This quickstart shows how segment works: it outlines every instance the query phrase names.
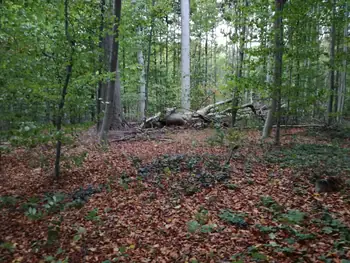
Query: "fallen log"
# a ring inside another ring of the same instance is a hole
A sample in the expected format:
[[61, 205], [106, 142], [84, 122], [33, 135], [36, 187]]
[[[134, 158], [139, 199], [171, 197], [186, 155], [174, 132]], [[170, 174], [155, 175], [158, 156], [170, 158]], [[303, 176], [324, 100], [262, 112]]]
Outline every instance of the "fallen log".
[[[217, 102], [209, 105], [203, 108], [196, 111], [185, 109], [183, 111], [179, 111], [175, 108], [169, 108], [165, 110], [163, 114], [159, 112], [155, 115], [147, 119], [141, 126], [141, 128], [148, 128], [170, 126], [183, 126], [189, 124], [194, 127], [205, 127], [208, 123], [217, 122], [223, 120], [229, 116], [231, 112], [232, 108], [228, 107], [222, 111], [218, 111], [218, 107], [232, 102], [232, 98], [226, 100]], [[252, 103], [249, 103], [239, 106], [239, 109], [243, 109], [250, 108], [251, 112], [256, 116], [260, 118], [264, 121], [263, 110], [264, 105], [257, 110]], [[247, 111], [246, 115], [249, 116], [250, 115]]]
[[213, 104], [207, 106], [203, 108], [196, 111], [198, 114], [203, 115], [207, 115], [211, 109], [218, 107], [218, 106], [232, 102], [233, 98], [232, 98], [222, 101], [217, 102]]

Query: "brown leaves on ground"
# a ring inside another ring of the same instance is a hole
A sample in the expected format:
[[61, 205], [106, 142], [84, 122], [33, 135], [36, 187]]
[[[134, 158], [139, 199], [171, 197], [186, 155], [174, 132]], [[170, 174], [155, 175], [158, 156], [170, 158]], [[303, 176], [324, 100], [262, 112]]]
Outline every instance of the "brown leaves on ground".
[[[298, 259], [304, 262], [322, 262], [319, 256], [325, 256], [337, 262], [350, 256], [345, 247], [343, 255], [334, 250], [334, 243], [339, 237], [339, 233], [323, 230], [317, 221], [326, 210], [336, 215], [338, 220], [349, 226], [350, 208], [348, 197], [339, 193], [322, 195], [316, 195], [312, 184], [306, 174], [296, 174], [292, 168], [282, 168], [277, 164], [262, 162], [260, 158], [265, 152], [275, 150], [270, 142], [260, 143], [258, 132], [246, 131], [245, 143], [232, 158], [229, 169], [230, 175], [229, 181], [204, 188], [192, 195], [171, 194], [170, 182], [183, 179], [183, 173], [164, 171], [165, 176], [160, 179], [160, 188], [147, 178], [139, 179], [136, 159], [144, 166], [160, 156], [178, 154], [227, 156], [229, 150], [223, 146], [209, 146], [205, 140], [213, 131], [187, 131], [166, 134], [167, 140], [128, 141], [113, 143], [107, 151], [90, 144], [81, 144], [75, 148], [69, 147], [64, 151], [61, 179], [55, 180], [52, 173], [54, 150], [30, 150], [19, 149], [9, 154], [1, 156], [0, 196], [17, 196], [19, 201], [15, 206], [2, 208], [0, 218], [0, 262], [43, 262], [44, 257], [50, 255], [58, 259], [69, 258], [69, 262], [102, 262], [108, 260], [118, 262], [234, 262], [240, 258], [243, 262], [294, 262]], [[30, 220], [21, 206], [34, 196], [43, 197], [46, 193], [63, 192], [70, 198], [77, 189], [89, 186], [95, 187], [104, 184], [102, 192], [93, 193], [83, 207], [64, 209], [57, 213], [50, 213], [39, 220]], [[283, 138], [282, 147], [288, 147], [295, 142], [295, 135], [298, 143], [327, 143], [327, 140], [304, 136], [301, 129], [290, 129]], [[189, 222], [196, 220], [204, 208], [206, 212], [204, 225], [211, 231], [188, 232]], [[244, 215], [245, 227], [223, 220], [220, 216], [223, 210]], [[305, 215], [305, 220], [293, 224], [284, 221], [283, 216], [296, 209]], [[57, 240], [52, 244], [48, 244], [48, 233], [57, 220], [61, 222], [57, 229]], [[262, 197], [269, 197], [268, 204], [262, 205]], [[263, 231], [264, 226], [272, 231]], [[64, 250], [56, 254], [58, 248]]]

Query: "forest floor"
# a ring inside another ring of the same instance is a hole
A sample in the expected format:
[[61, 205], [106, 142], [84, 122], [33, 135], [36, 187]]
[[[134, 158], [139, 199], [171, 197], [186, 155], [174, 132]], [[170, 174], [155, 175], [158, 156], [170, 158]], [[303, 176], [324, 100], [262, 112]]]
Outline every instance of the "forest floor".
[[225, 165], [230, 152], [229, 147], [225, 144], [226, 136], [215, 130], [169, 130], [152, 139], [115, 142], [108, 148], [98, 147], [86, 137], [64, 149], [61, 177], [57, 180], [52, 174], [54, 152], [53, 147], [39, 147], [31, 149], [18, 148], [11, 152], [1, 155], [0, 198], [0, 262], [66, 262], [123, 262], [346, 262], [350, 262], [350, 206], [349, 183], [339, 193], [315, 194], [314, 181], [331, 174], [349, 178], [350, 164], [350, 140], [331, 138], [326, 134], [300, 129], [283, 130], [281, 147], [274, 147], [272, 141], [261, 143], [258, 131], [242, 130], [240, 147], [232, 156], [229, 165]]

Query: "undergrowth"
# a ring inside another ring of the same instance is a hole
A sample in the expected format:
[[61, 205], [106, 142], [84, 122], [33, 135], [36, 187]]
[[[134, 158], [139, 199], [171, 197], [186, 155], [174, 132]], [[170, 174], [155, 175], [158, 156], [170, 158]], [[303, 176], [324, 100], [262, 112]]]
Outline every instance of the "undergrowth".
[[342, 171], [350, 171], [350, 150], [345, 148], [341, 148], [335, 145], [306, 144], [297, 144], [289, 148], [283, 148], [280, 150], [268, 152], [265, 155], [265, 161], [272, 163], [278, 163], [282, 168], [289, 167], [298, 169], [307, 168], [315, 168], [321, 170], [329, 175], [337, 174]]

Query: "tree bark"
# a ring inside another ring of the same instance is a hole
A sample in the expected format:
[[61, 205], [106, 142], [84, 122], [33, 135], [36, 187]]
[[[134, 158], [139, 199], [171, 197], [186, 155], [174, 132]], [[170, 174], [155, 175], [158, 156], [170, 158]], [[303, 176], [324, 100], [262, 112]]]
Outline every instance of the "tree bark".
[[[121, 15], [121, 0], [115, 0], [114, 5], [114, 13], [116, 20], [113, 27], [113, 31], [114, 35], [112, 39], [112, 49], [111, 60], [110, 71], [115, 73], [115, 78], [110, 80], [108, 89], [106, 105], [105, 112], [102, 124], [100, 135], [100, 139], [101, 143], [106, 144], [108, 143], [107, 137], [111, 124], [116, 93], [115, 92], [117, 88], [115, 84], [119, 81], [119, 75], [117, 72], [118, 57], [119, 43], [118, 37], [119, 35], [119, 26]], [[120, 94], [120, 88], [119, 91]]]
[[275, 144], [280, 145], [280, 123], [281, 101], [281, 96], [282, 74], [282, 68], [283, 44], [283, 17], [282, 13], [284, 5], [287, 0], [275, 0], [276, 16], [274, 24], [275, 36], [275, 49], [274, 51], [275, 55], [274, 78], [274, 86], [272, 94], [272, 101], [271, 108], [268, 113], [263, 132], [262, 138], [265, 138], [269, 136], [272, 130], [273, 118], [276, 117], [277, 121], [276, 129]]
[[[237, 77], [237, 81], [239, 81], [242, 76], [244, 57], [244, 50], [246, 35], [246, 27], [245, 22], [246, 24], [246, 19], [244, 14], [241, 14], [241, 18], [243, 22], [240, 40], [239, 47], [239, 59], [237, 67], [236, 75]], [[240, 99], [240, 95], [241, 95], [238, 87], [235, 87], [233, 92], [232, 111], [232, 115], [231, 126], [234, 127], [236, 120], [238, 108], [238, 106]], [[247, 8], [248, 4], [248, 0], [245, 1], [245, 5]]]
[[70, 48], [69, 57], [67, 62], [66, 71], [66, 75], [61, 95], [61, 97], [58, 108], [56, 127], [57, 132], [58, 136], [56, 147], [55, 172], [55, 176], [58, 177], [60, 176], [60, 166], [61, 150], [62, 142], [60, 133], [62, 127], [63, 109], [67, 92], [68, 87], [72, 73], [73, 62], [74, 46], [74, 42], [71, 38], [69, 31], [69, 18], [68, 7], [69, 3], [68, 0], [65, 0], [64, 5], [65, 28], [65, 33], [66, 39], [69, 44]]
[[119, 66], [118, 62], [117, 61], [116, 74], [115, 89], [113, 103], [113, 111], [112, 120], [111, 122], [110, 129], [115, 130], [119, 130], [123, 128], [124, 120], [124, 116], [121, 98], [121, 84]]
[[[150, 32], [149, 35], [147, 61], [146, 75], [145, 86], [145, 102], [144, 113], [145, 117], [147, 115], [148, 107], [148, 92], [150, 76], [150, 64], [152, 45], [152, 41], [154, 26], [154, 17], [152, 13]], [[155, 0], [152, 0], [152, 8], [153, 8], [155, 4]]]
[[336, 5], [336, 0], [333, 0], [332, 5], [332, 17], [331, 34], [330, 55], [330, 94], [328, 106], [328, 125], [332, 125], [334, 117], [332, 115], [333, 113], [335, 85], [335, 52], [336, 36], [335, 15], [336, 9], [335, 11]]
[[146, 101], [146, 93], [145, 76], [144, 63], [144, 59], [143, 55], [142, 48], [140, 47], [137, 53], [138, 62], [141, 67], [140, 82], [140, 118], [142, 121], [145, 117]]
[[[140, 80], [140, 85], [139, 89], [140, 95], [140, 105], [139, 103], [140, 109], [140, 120], [143, 121], [145, 117], [146, 99], [146, 89], [145, 72], [145, 68], [143, 52], [142, 47], [142, 42], [140, 38], [142, 37], [142, 28], [139, 26], [137, 29], [137, 36], [139, 37], [137, 47], [138, 48], [137, 53], [137, 57], [138, 63], [141, 68]], [[136, 0], [132, 0], [132, 4], [136, 5]]]
[[[104, 71], [105, 59], [104, 53], [101, 51], [104, 50], [104, 39], [103, 35], [104, 27], [105, 2], [105, 0], [100, 0], [100, 22], [99, 35], [100, 33], [99, 40], [99, 46], [100, 50], [99, 59], [99, 73], [100, 75]], [[101, 119], [101, 114], [103, 110], [103, 103], [102, 105], [103, 97], [102, 93], [103, 94], [104, 83], [101, 79], [98, 84], [97, 94], [96, 98], [97, 118], [97, 132], [99, 132], [102, 124]]]
[[191, 108], [190, 93], [190, 9], [189, 0], [181, 0], [181, 58], [181, 79], [182, 77], [181, 85], [182, 89], [181, 90], [181, 105], [183, 109], [188, 110]]
[[347, 55], [348, 47], [346, 42], [346, 38], [348, 34], [348, 26], [349, 28], [348, 21], [348, 3], [345, 3], [345, 23], [343, 37], [343, 59], [342, 63], [343, 69], [341, 73], [340, 85], [340, 89], [338, 95], [338, 106], [337, 104], [338, 112], [338, 122], [340, 123], [342, 120], [342, 115], [344, 107], [344, 105], [346, 90], [347, 80], [346, 82], [347, 76]]

